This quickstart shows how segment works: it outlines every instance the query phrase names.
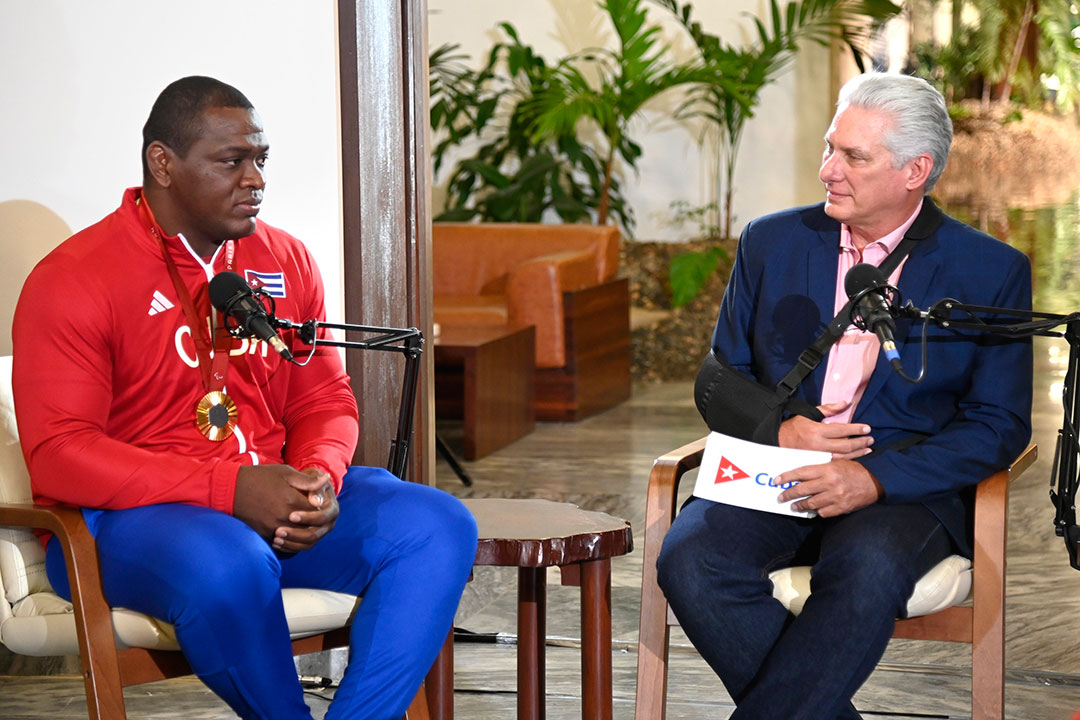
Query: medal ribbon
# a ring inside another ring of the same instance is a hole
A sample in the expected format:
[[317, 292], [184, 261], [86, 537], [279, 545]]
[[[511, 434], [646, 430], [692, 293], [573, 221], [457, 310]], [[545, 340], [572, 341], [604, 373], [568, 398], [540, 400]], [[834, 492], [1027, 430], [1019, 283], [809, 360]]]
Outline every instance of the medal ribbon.
[[[227, 373], [232, 339], [224, 325], [224, 315], [220, 313], [220, 321], [214, 331], [213, 344], [213, 352], [211, 356], [211, 345], [208, 338], [209, 328], [204, 332], [202, 328], [204, 323], [200, 322], [190, 295], [179, 274], [174, 261], [163, 244], [164, 255], [174, 287], [179, 297], [180, 303], [192, 330], [192, 338], [195, 345], [204, 387], [207, 392], [221, 391], [224, 386]], [[232, 270], [227, 264], [226, 269]], [[230, 245], [234, 242], [229, 240]]]
[[[209, 393], [221, 390], [224, 386], [227, 373], [232, 336], [225, 329], [223, 315], [213, 335], [212, 354], [210, 341], [203, 329], [204, 324], [198, 316], [189, 291], [181, 279], [175, 263], [171, 256], [146, 200], [140, 196], [138, 204], [141, 217], [149, 232], [160, 241], [164, 258], [181, 306], [190, 326], [205, 390]], [[233, 240], [227, 240], [225, 248], [225, 261], [227, 270], [232, 271], [235, 259], [235, 245]]]

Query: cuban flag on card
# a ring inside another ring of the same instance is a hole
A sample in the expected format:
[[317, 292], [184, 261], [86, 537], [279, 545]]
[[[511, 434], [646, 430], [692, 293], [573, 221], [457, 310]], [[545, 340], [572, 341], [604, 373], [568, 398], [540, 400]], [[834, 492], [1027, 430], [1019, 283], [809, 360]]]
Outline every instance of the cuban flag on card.
[[807, 465], [827, 463], [831, 457], [829, 453], [776, 447], [758, 444], [713, 432], [708, 437], [693, 494], [698, 497], [722, 503], [780, 514], [811, 517], [817, 513], [792, 511], [792, 501], [781, 504], [776, 499], [785, 488], [771, 485], [772, 479], [783, 472]]
[[262, 290], [272, 297], [277, 298], [285, 298], [286, 294], [284, 276], [284, 272], [260, 272], [249, 269], [245, 271], [245, 278], [251, 287], [256, 290]]

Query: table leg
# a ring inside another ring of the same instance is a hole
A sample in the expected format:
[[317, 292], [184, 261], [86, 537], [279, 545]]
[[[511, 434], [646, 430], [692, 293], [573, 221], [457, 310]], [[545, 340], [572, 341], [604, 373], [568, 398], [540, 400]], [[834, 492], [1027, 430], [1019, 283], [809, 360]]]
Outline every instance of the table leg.
[[454, 665], [453, 650], [453, 629], [451, 629], [442, 649], [436, 659], [425, 680], [429, 712], [431, 720], [453, 720]]
[[519, 568], [518, 611], [518, 625], [517, 690], [518, 720], [545, 720], [545, 710], [546, 568], [524, 568]]
[[610, 559], [580, 562], [581, 572], [582, 647], [582, 666], [583, 720], [612, 720], [613, 712], [611, 616], [611, 576]]

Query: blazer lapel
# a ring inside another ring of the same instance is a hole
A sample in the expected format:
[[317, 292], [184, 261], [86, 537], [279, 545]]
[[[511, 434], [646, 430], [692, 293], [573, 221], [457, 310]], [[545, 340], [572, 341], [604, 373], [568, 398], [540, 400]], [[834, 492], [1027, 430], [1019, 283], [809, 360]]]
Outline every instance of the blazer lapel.
[[[820, 310], [821, 322], [815, 332], [820, 334], [835, 315], [835, 294], [839, 249], [839, 223], [825, 215], [822, 205], [814, 208], [818, 212], [803, 218], [807, 226], [816, 233], [814, 240], [808, 243], [807, 272], [805, 291], [807, 295]], [[827, 359], [825, 357], [803, 384], [807, 388], [804, 396], [809, 402], [819, 403], [826, 372]]]

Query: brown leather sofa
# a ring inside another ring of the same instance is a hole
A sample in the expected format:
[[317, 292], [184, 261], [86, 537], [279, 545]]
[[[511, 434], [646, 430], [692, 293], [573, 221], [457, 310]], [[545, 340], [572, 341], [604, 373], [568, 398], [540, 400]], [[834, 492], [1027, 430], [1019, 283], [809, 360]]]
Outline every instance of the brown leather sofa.
[[576, 420], [625, 400], [630, 394], [629, 295], [627, 279], [617, 279], [620, 237], [617, 228], [570, 224], [434, 223], [433, 232], [434, 320], [442, 326], [497, 325], [516, 323], [536, 326], [536, 415], [539, 420]]

